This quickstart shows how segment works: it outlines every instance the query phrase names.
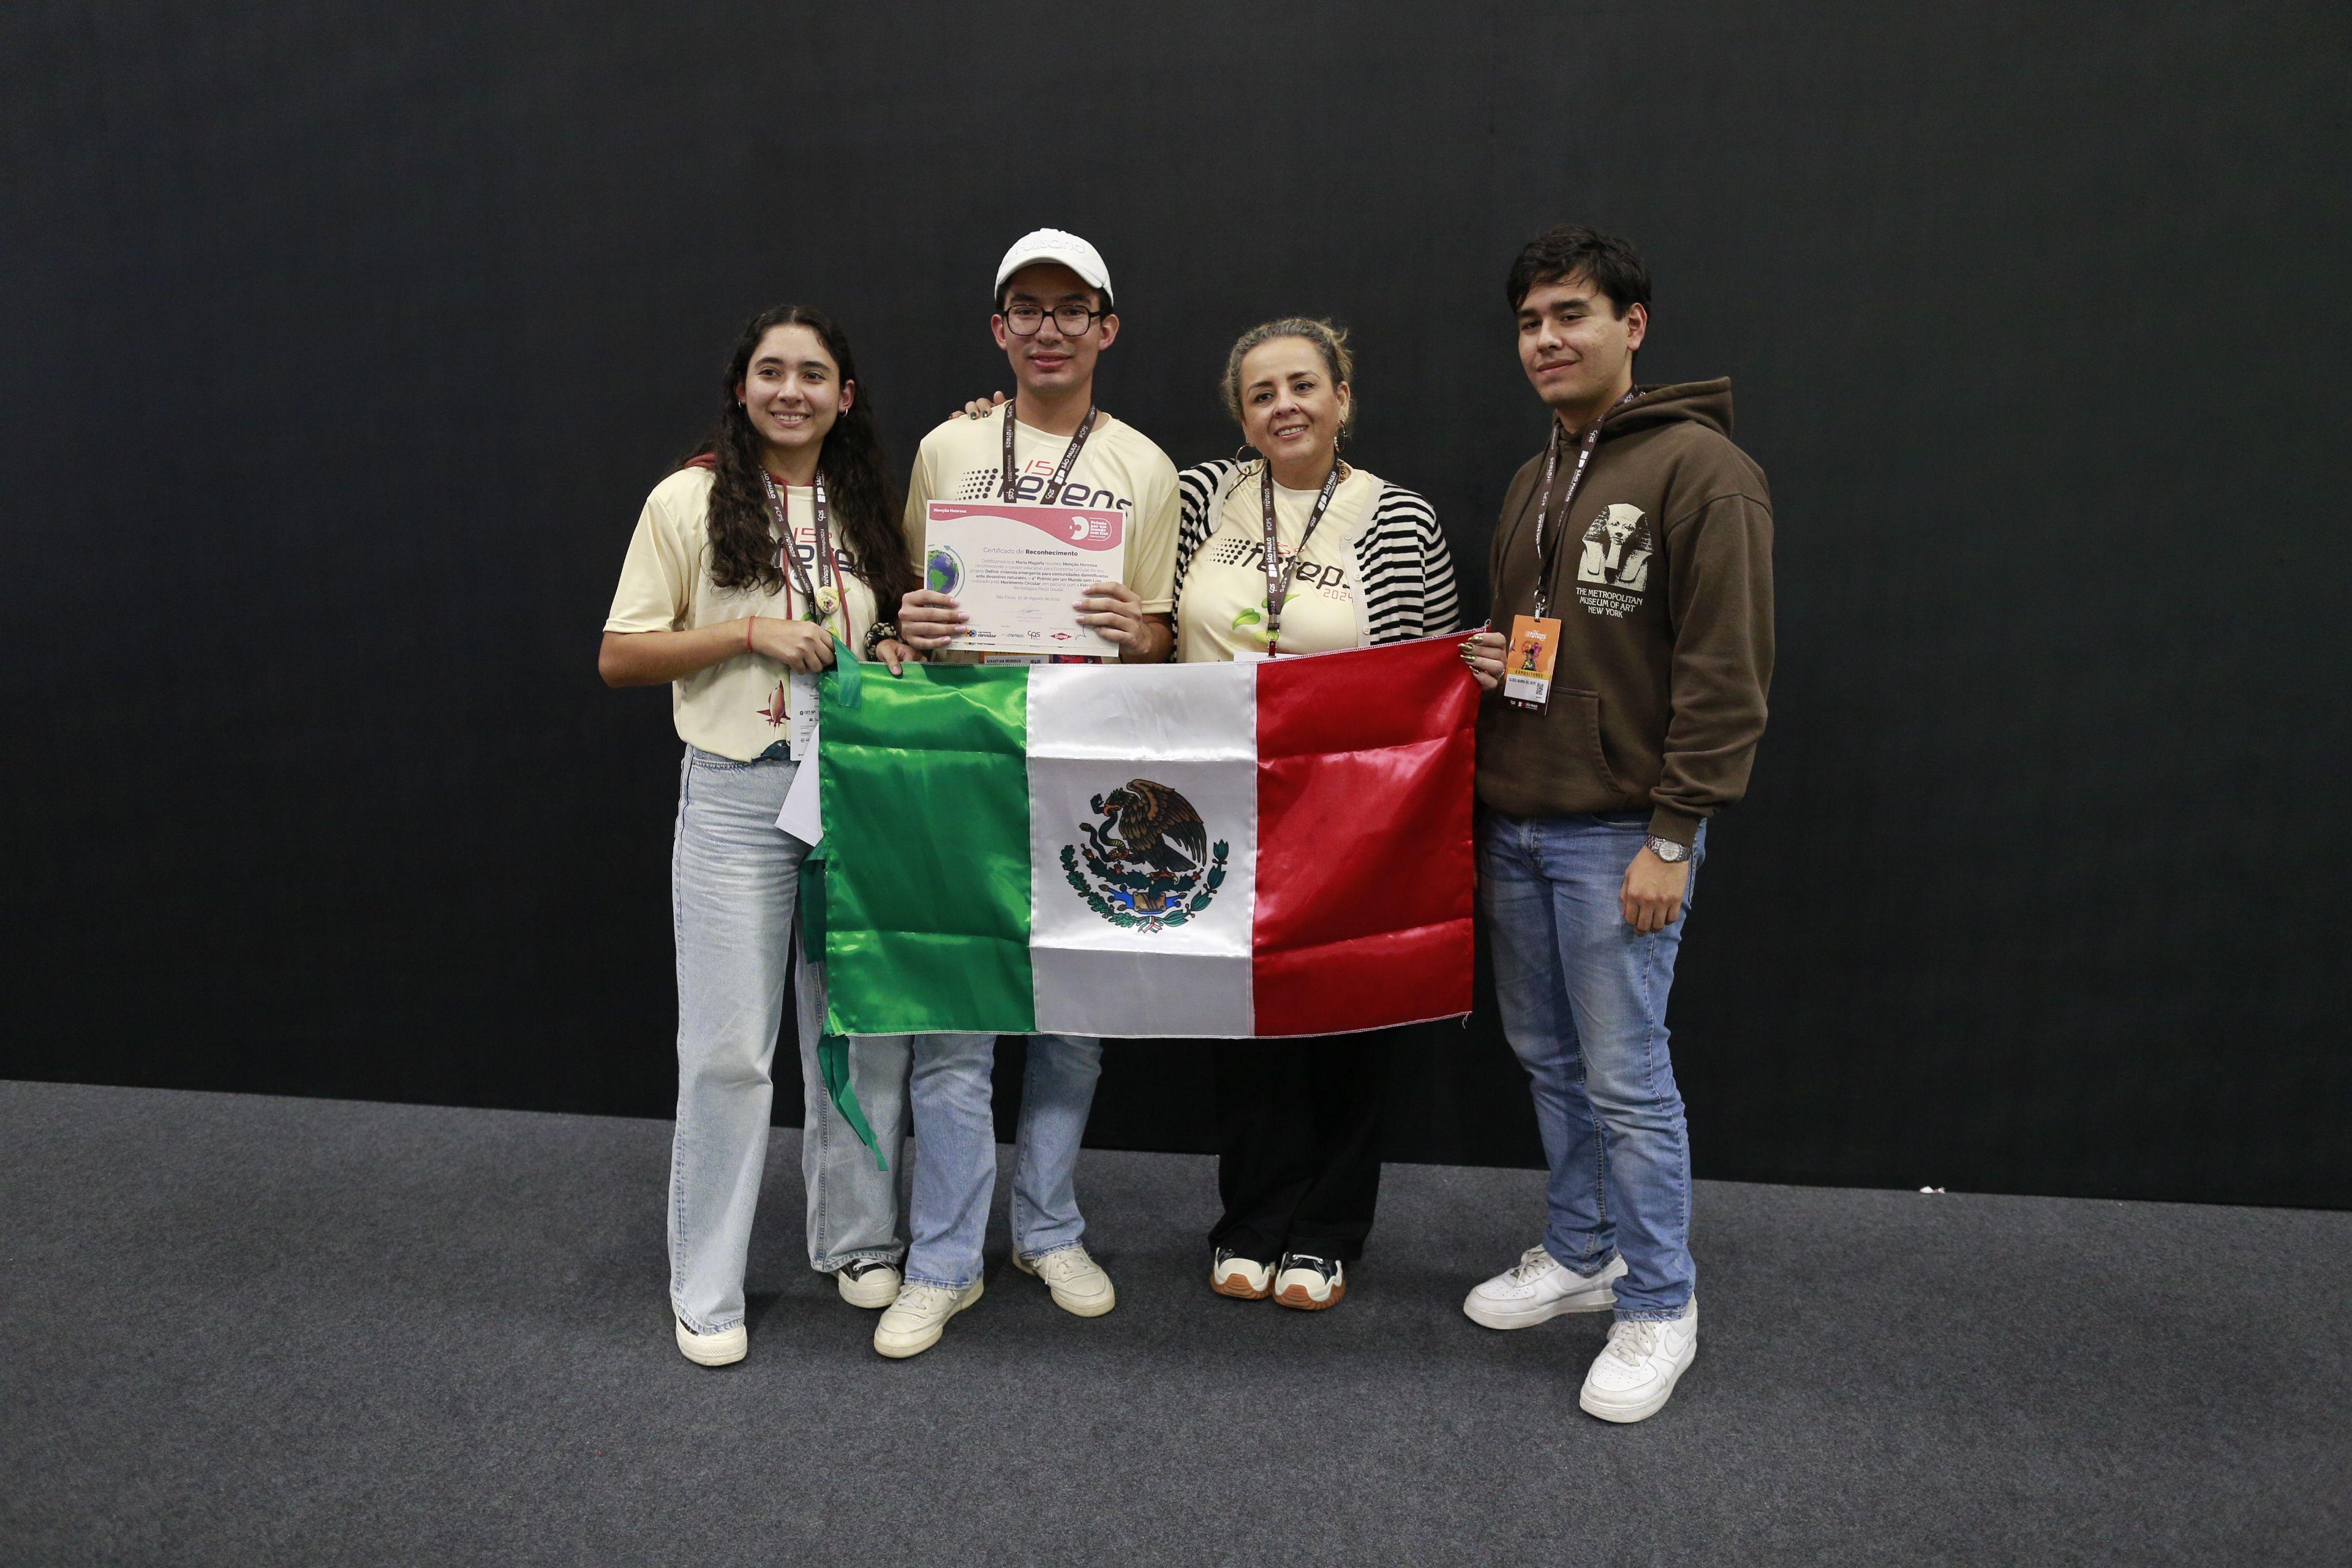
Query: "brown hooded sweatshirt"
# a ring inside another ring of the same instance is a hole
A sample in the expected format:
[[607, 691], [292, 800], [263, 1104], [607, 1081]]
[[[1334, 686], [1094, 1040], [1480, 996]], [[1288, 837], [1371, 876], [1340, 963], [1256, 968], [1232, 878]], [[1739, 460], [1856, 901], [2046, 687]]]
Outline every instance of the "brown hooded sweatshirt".
[[[1478, 795], [1486, 806], [1518, 816], [1546, 816], [1649, 808], [1653, 835], [1688, 845], [1702, 820], [1742, 796], [1764, 723], [1773, 648], [1769, 496], [1763, 471], [1732, 442], [1730, 382], [1720, 379], [1644, 389], [1603, 417], [1601, 435], [1568, 515], [1557, 515], [1577, 454], [1565, 446], [1553, 488], [1554, 527], [1561, 527], [1549, 613], [1562, 623], [1550, 700], [1541, 714], [1508, 706], [1498, 690], [1486, 694], [1478, 721]], [[1507, 634], [1514, 616], [1532, 614], [1538, 568], [1533, 524], [1543, 462], [1539, 453], [1512, 480], [1490, 552], [1494, 627]]]

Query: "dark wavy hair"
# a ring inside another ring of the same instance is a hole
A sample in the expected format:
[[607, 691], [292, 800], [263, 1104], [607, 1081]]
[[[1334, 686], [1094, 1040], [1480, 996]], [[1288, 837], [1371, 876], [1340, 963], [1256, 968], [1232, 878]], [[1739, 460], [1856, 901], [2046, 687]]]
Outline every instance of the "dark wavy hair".
[[892, 615], [904, 594], [918, 586], [904, 537], [899, 490], [879, 441], [871, 392], [858, 375], [850, 344], [838, 324], [824, 312], [806, 306], [784, 305], [762, 311], [745, 323], [724, 374], [720, 421], [689, 461], [709, 463], [715, 474], [708, 511], [711, 577], [721, 588], [779, 592], [784, 582], [762, 478], [761, 440], [737, 395], [758, 346], [768, 331], [784, 324], [808, 327], [822, 340], [845, 385], [856, 384], [856, 398], [824, 437], [819, 456], [833, 526], [850, 563], [874, 593], [882, 616]]
[[1651, 279], [1636, 249], [1626, 240], [1576, 225], [1558, 225], [1531, 239], [1514, 261], [1506, 283], [1507, 302], [1515, 313], [1536, 287], [1583, 275], [1611, 300], [1614, 315], [1622, 320], [1633, 305], [1651, 306]]

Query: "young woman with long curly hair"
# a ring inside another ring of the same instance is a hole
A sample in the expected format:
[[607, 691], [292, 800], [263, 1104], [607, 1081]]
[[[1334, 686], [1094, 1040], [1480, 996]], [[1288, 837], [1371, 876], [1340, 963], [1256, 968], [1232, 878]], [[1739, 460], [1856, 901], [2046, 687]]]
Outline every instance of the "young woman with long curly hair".
[[743, 1275], [771, 1121], [772, 1066], [788, 969], [793, 970], [805, 1109], [803, 1144], [810, 1259], [852, 1304], [880, 1309], [895, 1299], [906, 1242], [895, 1186], [904, 1121], [907, 1041], [861, 1040], [852, 1057], [852, 1087], [891, 1171], [886, 1173], [830, 1100], [817, 1060], [824, 1011], [822, 965], [794, 958], [797, 877], [809, 847], [775, 826], [814, 714], [814, 679], [845, 648], [898, 668], [907, 653], [878, 613], [916, 585], [901, 529], [899, 500], [846, 337], [822, 311], [793, 305], [766, 310], [746, 324], [729, 363], [719, 426], [698, 453], [652, 490], [635, 528], [602, 641], [599, 672], [614, 687], [670, 684], [683, 757], [672, 874], [679, 1005], [679, 1088], [668, 1209], [671, 1302], [680, 1352], [703, 1365], [726, 1364], [745, 1355]]

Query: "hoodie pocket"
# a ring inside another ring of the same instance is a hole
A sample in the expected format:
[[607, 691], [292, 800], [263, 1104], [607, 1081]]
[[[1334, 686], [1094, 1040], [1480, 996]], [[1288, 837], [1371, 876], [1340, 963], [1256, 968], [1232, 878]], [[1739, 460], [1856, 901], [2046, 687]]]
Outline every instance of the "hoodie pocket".
[[1601, 699], [1598, 693], [1570, 689], [1557, 691], [1553, 700], [1572, 703], [1573, 707], [1562, 714], [1571, 734], [1580, 736], [1584, 761], [1591, 767], [1596, 777], [1612, 795], [1624, 794], [1610, 765], [1602, 742], [1601, 725]]

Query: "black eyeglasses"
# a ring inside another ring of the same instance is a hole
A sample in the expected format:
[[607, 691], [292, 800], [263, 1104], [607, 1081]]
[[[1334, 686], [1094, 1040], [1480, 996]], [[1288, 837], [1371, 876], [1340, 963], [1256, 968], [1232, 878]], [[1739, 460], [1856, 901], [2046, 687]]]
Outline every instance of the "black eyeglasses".
[[[1096, 319], [1112, 313], [1107, 309], [1097, 309], [1075, 302], [1066, 302], [1053, 308], [1050, 313], [1057, 330], [1065, 336], [1076, 337], [1088, 331]], [[1039, 333], [1048, 312], [1034, 303], [1021, 302], [1008, 305], [1003, 312], [1008, 330], [1015, 335], [1030, 336]]]

